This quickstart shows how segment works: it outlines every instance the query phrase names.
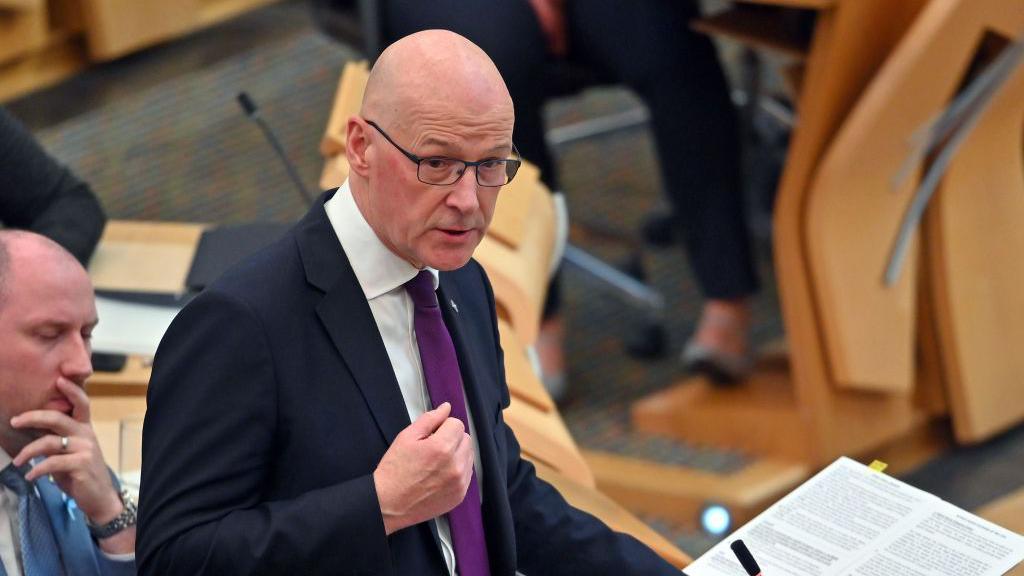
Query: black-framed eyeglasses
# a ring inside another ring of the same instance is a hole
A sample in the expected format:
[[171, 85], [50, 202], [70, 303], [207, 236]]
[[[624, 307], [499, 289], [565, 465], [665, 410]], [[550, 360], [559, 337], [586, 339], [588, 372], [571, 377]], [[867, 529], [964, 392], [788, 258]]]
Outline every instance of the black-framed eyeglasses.
[[432, 185], [450, 185], [459, 181], [469, 167], [476, 167], [476, 176], [477, 184], [484, 187], [501, 187], [512, 181], [521, 164], [518, 151], [513, 144], [512, 150], [516, 158], [496, 158], [477, 161], [469, 161], [441, 156], [420, 157], [406, 150], [399, 145], [378, 125], [369, 119], [365, 122], [374, 127], [384, 138], [417, 166], [417, 176], [420, 182]]

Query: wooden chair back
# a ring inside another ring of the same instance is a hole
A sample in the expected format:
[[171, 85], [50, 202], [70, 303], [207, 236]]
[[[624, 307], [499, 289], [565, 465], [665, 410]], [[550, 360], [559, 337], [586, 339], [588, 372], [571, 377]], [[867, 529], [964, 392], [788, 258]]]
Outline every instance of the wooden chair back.
[[1024, 420], [1024, 356], [1019, 349], [1024, 339], [1024, 257], [1024, 141], [1024, 66], [1020, 66], [998, 93], [950, 165], [929, 213], [925, 228], [929, 276], [941, 349], [943, 373], [956, 438], [962, 442], [979, 442]]
[[900, 223], [909, 204], [916, 181], [913, 177], [894, 189], [893, 180], [912, 151], [909, 145], [916, 130], [938, 114], [955, 94], [986, 30], [1024, 19], [1024, 12], [1008, 0], [936, 0], [928, 4], [868, 87], [829, 147], [809, 188], [805, 232], [813, 298], [817, 305], [832, 379], [839, 387], [906, 394], [914, 383], [917, 262], [913, 252], [896, 284], [887, 286], [881, 281]]

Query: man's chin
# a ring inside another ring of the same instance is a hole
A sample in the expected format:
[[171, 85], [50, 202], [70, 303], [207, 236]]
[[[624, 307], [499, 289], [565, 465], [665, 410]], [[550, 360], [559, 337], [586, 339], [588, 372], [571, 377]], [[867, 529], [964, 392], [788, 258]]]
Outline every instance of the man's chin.
[[463, 255], [459, 255], [449, 256], [432, 259], [434, 262], [427, 262], [426, 265], [439, 271], [450, 271], [459, 269], [466, 265], [473, 254]]
[[450, 247], [440, 247], [425, 255], [422, 260], [425, 265], [440, 271], [451, 271], [464, 267], [473, 255], [474, 250], [463, 247], [456, 248]]
[[49, 432], [41, 429], [15, 429], [7, 427], [1, 434], [3, 448], [11, 458], [15, 457], [23, 448], [35, 440], [44, 436]]

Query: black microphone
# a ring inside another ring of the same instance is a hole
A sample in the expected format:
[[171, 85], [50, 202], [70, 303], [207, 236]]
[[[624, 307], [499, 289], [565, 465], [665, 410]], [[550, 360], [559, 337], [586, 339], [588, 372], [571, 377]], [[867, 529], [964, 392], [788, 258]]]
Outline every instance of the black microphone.
[[276, 136], [267, 123], [263, 120], [255, 103], [246, 92], [240, 92], [237, 96], [237, 100], [247, 117], [257, 124], [283, 164], [289, 176], [306, 205], [310, 208], [314, 202], [314, 198], [304, 185], [293, 163], [288, 159], [282, 146]]
[[246, 115], [252, 117], [259, 113], [255, 104], [246, 92], [240, 92], [237, 97], [237, 100], [243, 109]]
[[749, 576], [762, 576], [761, 570], [743, 541], [737, 540], [729, 544], [737, 558]]

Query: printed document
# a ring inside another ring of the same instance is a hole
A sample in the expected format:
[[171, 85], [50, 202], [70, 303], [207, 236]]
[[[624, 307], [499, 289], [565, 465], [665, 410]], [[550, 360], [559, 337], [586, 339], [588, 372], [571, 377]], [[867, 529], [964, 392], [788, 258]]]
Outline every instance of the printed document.
[[1001, 576], [1024, 559], [1024, 537], [978, 517], [934, 496], [847, 458], [840, 458], [713, 548], [684, 570], [690, 576], [747, 576], [728, 544], [742, 538], [766, 576]]

